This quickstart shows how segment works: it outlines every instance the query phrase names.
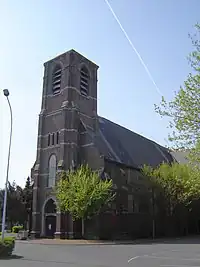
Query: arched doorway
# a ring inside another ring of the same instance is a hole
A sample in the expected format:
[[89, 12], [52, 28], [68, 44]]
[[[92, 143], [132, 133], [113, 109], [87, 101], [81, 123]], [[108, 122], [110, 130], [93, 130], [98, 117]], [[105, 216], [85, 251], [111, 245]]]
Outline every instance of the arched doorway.
[[44, 208], [45, 220], [45, 236], [49, 238], [54, 238], [54, 234], [56, 231], [56, 204], [54, 200], [53, 199], [49, 199], [46, 203]]

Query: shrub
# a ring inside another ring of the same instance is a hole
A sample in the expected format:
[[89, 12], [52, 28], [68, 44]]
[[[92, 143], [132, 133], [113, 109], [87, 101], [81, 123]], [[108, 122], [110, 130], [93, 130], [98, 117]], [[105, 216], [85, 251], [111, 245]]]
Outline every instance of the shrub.
[[22, 230], [23, 230], [23, 226], [13, 226], [12, 229], [12, 233], [17, 233]]
[[0, 258], [5, 257], [9, 257], [12, 253], [14, 249], [15, 245], [15, 239], [12, 237], [6, 237], [5, 236], [4, 241], [0, 240]]

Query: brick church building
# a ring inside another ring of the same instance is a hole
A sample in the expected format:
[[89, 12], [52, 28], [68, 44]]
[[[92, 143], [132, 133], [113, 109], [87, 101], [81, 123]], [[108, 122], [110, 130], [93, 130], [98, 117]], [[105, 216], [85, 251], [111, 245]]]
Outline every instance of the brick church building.
[[[98, 234], [100, 238], [113, 232], [125, 233], [132, 237], [141, 236], [149, 236], [152, 231], [152, 218], [151, 191], [146, 180], [139, 170], [144, 163], [155, 167], [162, 162], [172, 162], [174, 159], [167, 149], [152, 141], [106, 119], [97, 115], [97, 76], [98, 66], [74, 50], [70, 50], [44, 64], [44, 76], [41, 111], [39, 117], [37, 148], [37, 156], [31, 174], [34, 181], [33, 196], [32, 227], [32, 236], [39, 237], [55, 236], [59, 238], [76, 238], [81, 234], [80, 222], [73, 222], [70, 216], [62, 214], [56, 210], [56, 200], [53, 192], [53, 188], [56, 182], [56, 175], [59, 171], [73, 168], [86, 163], [95, 170], [99, 170], [102, 178], [107, 174], [113, 179], [114, 187], [117, 193], [116, 201], [112, 204], [111, 211], [106, 212], [98, 217]], [[117, 220], [116, 229], [112, 224], [113, 210]], [[95, 229], [96, 223], [88, 222], [88, 229]], [[162, 220], [157, 224], [162, 226]]]

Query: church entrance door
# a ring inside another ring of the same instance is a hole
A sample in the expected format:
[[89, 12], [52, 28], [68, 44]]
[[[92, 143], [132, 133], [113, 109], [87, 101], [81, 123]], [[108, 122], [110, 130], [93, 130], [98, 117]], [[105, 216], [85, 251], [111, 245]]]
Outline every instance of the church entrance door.
[[45, 207], [45, 211], [44, 209], [45, 215], [45, 236], [48, 238], [54, 238], [54, 235], [56, 231], [56, 204], [54, 200], [53, 199], [49, 199], [46, 204]]
[[49, 238], [54, 238], [54, 234], [56, 231], [56, 216], [52, 215], [50, 215], [48, 216], [47, 214], [46, 219], [46, 237]]

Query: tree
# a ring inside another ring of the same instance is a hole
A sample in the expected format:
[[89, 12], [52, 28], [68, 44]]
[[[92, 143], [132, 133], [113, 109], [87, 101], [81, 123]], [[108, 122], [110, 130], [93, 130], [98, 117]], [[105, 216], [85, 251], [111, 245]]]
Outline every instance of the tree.
[[[28, 176], [26, 183], [25, 188], [22, 188], [19, 186], [14, 182], [11, 185], [10, 181], [8, 184], [7, 193], [7, 209], [6, 213], [7, 221], [10, 225], [12, 229], [13, 224], [21, 224], [26, 225], [28, 218], [31, 214], [32, 200], [32, 187], [31, 182], [29, 177]], [[0, 199], [1, 213], [2, 215], [3, 208], [4, 192], [6, 191], [1, 189], [0, 192]]]
[[26, 221], [28, 221], [29, 225], [28, 227], [30, 232], [31, 226], [31, 221], [32, 207], [33, 191], [33, 183], [32, 185], [30, 177], [27, 177], [26, 183], [22, 193], [22, 202], [24, 205], [25, 211]]
[[192, 73], [189, 74], [184, 84], [175, 95], [174, 99], [168, 103], [163, 96], [160, 106], [155, 105], [155, 109], [158, 114], [169, 119], [170, 125], [169, 125], [172, 130], [172, 132], [169, 139], [173, 144], [176, 148], [183, 149], [189, 149], [190, 153], [190, 159], [194, 162], [200, 162], [200, 101], [200, 24], [196, 24], [196, 34], [192, 37], [191, 37], [194, 50], [189, 56], [189, 62], [192, 68]]
[[59, 209], [63, 212], [69, 212], [72, 216], [73, 220], [80, 219], [82, 220], [82, 236], [84, 236], [84, 220], [100, 212], [102, 207], [108, 204], [114, 199], [114, 195], [112, 189], [112, 180], [104, 179], [106, 180], [101, 180], [98, 173], [93, 171], [87, 166], [82, 166], [78, 169], [74, 171], [64, 172], [61, 173], [59, 178], [60, 178], [56, 186], [56, 191], [55, 191]]
[[154, 169], [149, 166], [144, 166], [143, 171], [144, 175], [148, 177], [151, 181], [153, 187], [158, 188], [163, 194], [168, 204], [168, 210], [171, 215], [178, 204], [182, 204], [187, 207], [191, 202], [200, 198], [200, 169], [197, 165], [196, 167], [188, 164], [179, 164], [175, 162], [170, 165], [166, 163], [161, 164], [161, 165]]
[[[13, 224], [20, 223], [21, 225], [24, 221], [24, 206], [21, 200], [22, 192], [23, 191], [21, 187], [15, 184], [17, 183], [13, 182], [12, 184], [10, 183], [8, 183], [7, 200], [7, 210], [6, 212], [7, 220], [10, 224], [12, 228]], [[1, 202], [3, 203], [4, 194], [5, 190], [2, 190], [1, 197], [2, 195]]]

